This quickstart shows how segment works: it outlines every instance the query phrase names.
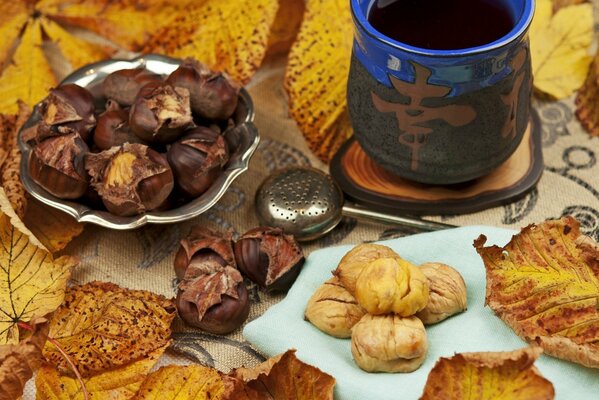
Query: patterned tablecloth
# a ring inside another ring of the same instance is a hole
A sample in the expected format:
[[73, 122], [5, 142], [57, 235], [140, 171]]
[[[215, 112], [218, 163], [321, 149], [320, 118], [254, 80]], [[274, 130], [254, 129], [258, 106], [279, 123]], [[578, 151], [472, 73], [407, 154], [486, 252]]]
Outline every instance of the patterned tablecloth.
[[[73, 284], [95, 280], [110, 281], [129, 288], [144, 289], [168, 296], [176, 295], [176, 280], [172, 265], [175, 252], [181, 239], [194, 224], [203, 224], [219, 230], [232, 229], [237, 235], [258, 224], [254, 211], [254, 197], [258, 184], [272, 172], [279, 168], [294, 165], [309, 165], [326, 169], [310, 152], [293, 120], [288, 117], [286, 98], [282, 85], [284, 60], [272, 60], [260, 70], [247, 87], [253, 98], [256, 110], [255, 122], [261, 134], [261, 143], [251, 162], [249, 170], [236, 180], [218, 204], [205, 214], [185, 223], [163, 226], [147, 226], [137, 230], [121, 232], [90, 225], [86, 227], [84, 233], [70, 244], [64, 252], [81, 257], [81, 263], [73, 275]], [[542, 141], [545, 166], [543, 175], [536, 188], [522, 199], [513, 203], [472, 214], [456, 216], [433, 216], [429, 218], [458, 225], [489, 225], [516, 229], [531, 223], [570, 214], [582, 221], [584, 232], [599, 240], [599, 166], [596, 161], [599, 150], [599, 138], [592, 138], [584, 132], [574, 114], [573, 98], [552, 102], [535, 99], [533, 104], [542, 119]], [[252, 366], [265, 359], [244, 340], [240, 329], [225, 337], [216, 336], [187, 328], [178, 320], [175, 324], [175, 339], [169, 361], [176, 360], [182, 354], [194, 360], [224, 371], [243, 365]], [[316, 249], [339, 244], [356, 243], [403, 236], [405, 232], [396, 227], [344, 218], [341, 224], [327, 236], [304, 247], [306, 255]], [[249, 320], [257, 318], [271, 305], [281, 300], [282, 296], [271, 296], [249, 283], [249, 291], [252, 305]], [[599, 1], [595, 0], [595, 15], [598, 22]]]

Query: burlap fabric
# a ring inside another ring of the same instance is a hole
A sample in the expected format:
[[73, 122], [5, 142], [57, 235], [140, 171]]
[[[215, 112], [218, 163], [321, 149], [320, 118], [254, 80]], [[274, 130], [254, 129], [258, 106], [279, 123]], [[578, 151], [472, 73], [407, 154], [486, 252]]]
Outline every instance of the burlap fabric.
[[[300, 132], [287, 112], [286, 96], [282, 85], [285, 60], [271, 60], [261, 69], [248, 86], [255, 104], [256, 114], [255, 122], [261, 134], [261, 143], [250, 164], [250, 169], [236, 180], [218, 204], [201, 216], [186, 222], [167, 226], [154, 225], [131, 231], [114, 231], [91, 225], [66, 248], [65, 253], [79, 256], [82, 264], [74, 271], [72, 283], [77, 284], [95, 280], [110, 281], [125, 287], [148, 290], [167, 296], [175, 296], [177, 283], [172, 265], [174, 255], [180, 240], [195, 223], [221, 230], [232, 229], [237, 235], [258, 224], [254, 211], [254, 196], [259, 183], [276, 169], [293, 165], [309, 165], [326, 169], [309, 151]], [[599, 150], [599, 138], [591, 138], [582, 129], [574, 114], [573, 99], [554, 102], [535, 100], [534, 105], [542, 120], [543, 148], [545, 163], [544, 173], [537, 187], [524, 198], [511, 204], [461, 216], [431, 216], [432, 219], [458, 225], [490, 225], [517, 229], [530, 223], [572, 214], [582, 222], [584, 232], [599, 240], [599, 166], [596, 161]], [[175, 340], [167, 359], [162, 362], [181, 361], [181, 355], [201, 363], [226, 371], [234, 367], [255, 365], [264, 358], [244, 340], [240, 329], [225, 337], [212, 335], [188, 328], [179, 320], [174, 324]], [[343, 243], [357, 243], [405, 235], [405, 231], [400, 228], [345, 218], [337, 228], [325, 237], [303, 247], [307, 256], [313, 250]], [[257, 318], [270, 306], [282, 299], [282, 295], [276, 296], [269, 295], [248, 282], [252, 305], [249, 320]], [[599, 5], [599, 0], [594, 0], [597, 21]], [[33, 398], [30, 390], [26, 398]]]

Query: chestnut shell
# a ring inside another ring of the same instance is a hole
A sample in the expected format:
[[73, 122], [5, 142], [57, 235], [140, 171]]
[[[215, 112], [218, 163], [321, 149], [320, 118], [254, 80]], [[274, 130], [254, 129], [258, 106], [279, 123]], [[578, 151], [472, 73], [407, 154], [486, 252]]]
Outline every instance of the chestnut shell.
[[104, 112], [98, 117], [95, 132], [94, 130], [93, 141], [96, 147], [101, 150], [106, 150], [112, 147], [122, 145], [125, 143], [142, 143], [144, 142], [130, 131], [129, 124], [129, 113], [127, 109], [123, 109], [114, 107]]
[[102, 84], [105, 97], [114, 100], [124, 106], [131, 106], [134, 102], [139, 90], [145, 85], [151, 82], [161, 82], [162, 78], [158, 75], [149, 71], [144, 68], [136, 68], [134, 69], [125, 69], [116, 71], [108, 75], [104, 80]]
[[207, 127], [197, 127], [190, 131], [182, 138], [172, 144], [167, 154], [167, 159], [174, 173], [177, 186], [186, 196], [194, 198], [200, 196], [211, 186], [221, 173], [229, 158], [228, 146], [222, 135]]
[[88, 177], [84, 167], [84, 158], [89, 150], [86, 144], [76, 132], [68, 135], [47, 138], [34, 147], [29, 160], [29, 172], [32, 179], [50, 193], [58, 198], [67, 199], [76, 199], [84, 195], [88, 189]]
[[79, 134], [84, 141], [88, 142], [96, 122], [94, 113], [95, 111], [94, 99], [90, 92], [83, 88], [75, 84], [65, 84], [51, 90], [48, 96], [39, 105], [39, 111], [41, 119], [37, 129], [37, 142], [41, 141], [49, 137], [58, 136], [75, 132]]
[[270, 227], [257, 227], [246, 232], [234, 245], [234, 253], [238, 269], [252, 281], [269, 291], [287, 291], [295, 281], [305, 260], [301, 248], [293, 236], [285, 234], [282, 229]]

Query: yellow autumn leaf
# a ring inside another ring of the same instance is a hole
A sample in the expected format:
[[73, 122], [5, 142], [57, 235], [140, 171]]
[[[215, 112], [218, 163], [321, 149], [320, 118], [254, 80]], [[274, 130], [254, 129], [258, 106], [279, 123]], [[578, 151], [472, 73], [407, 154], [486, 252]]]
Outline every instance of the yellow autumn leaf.
[[541, 348], [525, 348], [509, 352], [487, 352], [458, 354], [448, 358], [440, 358], [429, 374], [421, 400], [489, 400], [493, 399], [526, 400], [552, 400], [555, 396], [553, 384], [539, 374], [533, 364], [542, 352]]
[[576, 98], [576, 115], [584, 128], [592, 136], [599, 136], [599, 50], [592, 64], [591, 65], [589, 73], [584, 84], [579, 91]]
[[1, 8], [0, 19], [0, 41], [0, 70], [1, 72], [11, 50], [14, 45], [21, 30], [27, 21], [27, 8], [25, 2], [21, 1], [4, 1]]
[[[99, 372], [91, 377], [82, 379], [91, 398], [95, 400], [124, 400], [129, 399], [136, 394], [147, 375], [169, 345], [166, 345], [152, 352], [145, 358], [117, 368]], [[79, 381], [73, 377], [62, 375], [53, 366], [47, 365], [39, 369], [36, 376], [36, 400], [84, 400]]]
[[198, 365], [191, 365], [187, 366], [166, 366], [149, 375], [143, 383], [139, 391], [131, 400], [224, 400], [222, 396], [225, 390], [221, 375], [214, 369], [205, 367]]
[[84, 1], [76, 0], [40, 0], [36, 7], [42, 15], [48, 16], [57, 22], [80, 27], [94, 32], [130, 50], [138, 50], [150, 37], [151, 33], [156, 31], [159, 27], [169, 25], [173, 17], [177, 15], [181, 8], [192, 0], [180, 0], [175, 2], [167, 0], [145, 0], [141, 2], [134, 0], [88, 0]]
[[270, 30], [278, 9], [278, 0], [240, 0], [234, 1], [204, 0], [189, 5], [173, 19], [169, 25], [157, 30], [155, 34], [144, 47], [143, 51], [161, 53], [180, 58], [193, 57], [208, 65], [212, 69], [225, 71], [234, 79], [245, 85], [259, 67], [266, 53]]
[[80, 235], [83, 231], [84, 227], [84, 223], [79, 223], [72, 217], [59, 210], [50, 207], [41, 203], [37, 199], [30, 198], [28, 202], [28, 206], [23, 220], [25, 224], [32, 232], [35, 236], [51, 253], [55, 253], [65, 248], [72, 239]]
[[19, 332], [16, 322], [20, 321], [27, 322], [36, 317], [41, 317], [54, 311], [63, 301], [66, 284], [70, 276], [71, 270], [76, 264], [76, 259], [66, 256], [53, 260], [52, 256], [35, 238], [17, 217], [2, 189], [0, 189], [0, 336], [0, 344], [12, 344], [19, 341]]
[[[49, 336], [55, 340], [74, 362], [82, 376], [89, 377], [103, 371], [120, 367], [144, 358], [150, 353], [170, 342], [171, 329], [170, 325], [176, 313], [174, 301], [147, 291], [125, 289], [111, 283], [101, 282], [92, 282], [84, 285], [72, 287], [67, 291], [64, 304], [54, 313], [50, 325]], [[67, 374], [69, 369], [65, 359], [55, 346], [47, 345], [44, 350], [44, 356], [52, 363], [57, 366], [60, 372]]]
[[305, 137], [311, 150], [324, 161], [330, 160], [340, 146], [352, 133], [346, 102], [346, 87], [350, 63], [350, 58], [353, 40], [353, 27], [348, 0], [307, 0], [305, 16], [296, 40], [291, 49], [285, 76], [285, 85], [289, 98], [289, 110]]
[[582, 85], [587, 75], [589, 65], [592, 59], [588, 53], [593, 37], [593, 12], [591, 3], [560, 8], [547, 25], [537, 31], [531, 38], [531, 57], [535, 88], [541, 92], [558, 99], [568, 97]]
[[11, 62], [4, 70], [0, 78], [0, 87], [2, 87], [2, 95], [0, 99], [0, 113], [16, 114], [18, 110], [17, 100], [21, 99], [28, 105], [32, 106], [46, 96], [50, 88], [56, 85], [56, 80], [42, 50], [42, 33], [39, 19], [31, 19], [27, 24], [19, 45], [16, 50]]
[[82, 40], [70, 34], [53, 21], [45, 17], [40, 18], [43, 30], [53, 42], [57, 45], [60, 50], [62, 55], [69, 61], [72, 68], [76, 69], [84, 65], [104, 59], [109, 55], [107, 48]]
[[475, 242], [475, 246], [485, 265], [487, 273], [486, 304], [523, 339], [539, 345], [550, 355], [595, 368], [599, 367], [599, 285], [599, 270], [596, 265], [599, 258], [599, 246], [591, 239], [580, 234], [580, 223], [570, 216], [526, 227], [503, 247], [496, 246], [484, 247], [486, 239], [483, 235]]
[[553, 12], [553, 0], [535, 0], [535, 10], [533, 20], [530, 27], [529, 32], [530, 39], [531, 43], [535, 44], [543, 39], [539, 36], [539, 32], [545, 28], [549, 23], [551, 19]]

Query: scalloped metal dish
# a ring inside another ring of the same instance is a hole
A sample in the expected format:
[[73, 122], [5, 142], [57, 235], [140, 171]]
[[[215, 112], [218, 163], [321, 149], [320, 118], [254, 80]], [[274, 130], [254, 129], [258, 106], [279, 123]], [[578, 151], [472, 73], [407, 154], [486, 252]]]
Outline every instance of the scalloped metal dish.
[[[25, 130], [35, 124], [40, 118], [36, 107], [30, 119], [25, 123], [18, 136], [18, 143], [22, 153], [20, 168], [21, 177], [24, 187], [32, 196], [45, 204], [65, 212], [80, 222], [88, 222], [112, 229], [124, 230], [138, 228], [148, 223], [163, 224], [180, 222], [198, 216], [212, 207], [224, 194], [232, 182], [248, 168], [249, 161], [257, 147], [260, 139], [257, 129], [253, 123], [254, 115], [253, 105], [250, 95], [245, 89], [241, 89], [239, 96], [239, 104], [233, 118], [237, 125], [225, 132], [225, 138], [233, 150], [224, 171], [209, 189], [201, 196], [177, 208], [165, 211], [150, 212], [130, 217], [120, 217], [101, 210], [95, 210], [83, 204], [57, 198], [46, 191], [32, 180], [28, 171], [28, 163], [32, 148], [23, 140], [22, 135]], [[97, 100], [100, 96], [100, 84], [105, 77], [116, 70], [141, 67], [162, 75], [168, 75], [177, 68], [181, 61], [169, 57], [151, 54], [138, 57], [131, 60], [108, 60], [88, 65], [79, 69], [68, 76], [62, 83], [75, 83], [90, 90]]]

